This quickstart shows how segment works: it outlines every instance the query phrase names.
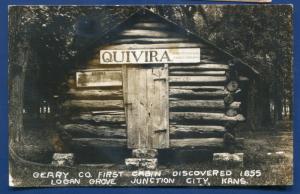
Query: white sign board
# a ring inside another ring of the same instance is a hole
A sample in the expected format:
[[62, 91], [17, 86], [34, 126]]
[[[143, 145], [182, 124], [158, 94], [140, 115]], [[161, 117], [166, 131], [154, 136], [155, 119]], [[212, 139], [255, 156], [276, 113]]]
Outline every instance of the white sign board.
[[78, 88], [87, 87], [98, 87], [117, 86], [122, 86], [122, 72], [120, 71], [105, 71], [98, 70], [94, 71], [90, 71], [76, 72], [76, 85]]
[[175, 48], [173, 49], [142, 49], [120, 50], [100, 50], [100, 64], [148, 64], [171, 63], [200, 63], [200, 48]]

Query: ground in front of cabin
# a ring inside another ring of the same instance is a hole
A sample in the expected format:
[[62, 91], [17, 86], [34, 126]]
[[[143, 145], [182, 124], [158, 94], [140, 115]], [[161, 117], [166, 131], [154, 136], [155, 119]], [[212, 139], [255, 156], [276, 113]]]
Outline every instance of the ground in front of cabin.
[[[235, 149], [234, 153], [244, 153], [244, 165], [242, 168], [238, 166], [233, 168], [224, 166], [222, 167], [218, 166], [217, 168], [222, 169], [231, 168], [235, 174], [241, 174], [242, 172], [244, 178], [247, 179], [247, 184], [254, 185], [293, 185], [293, 134], [291, 122], [281, 122], [271, 129], [263, 129], [259, 131], [251, 132], [240, 132], [236, 135], [240, 138], [244, 138], [244, 146]], [[184, 164], [168, 165], [167, 168], [172, 170], [177, 169], [212, 169], [216, 166], [212, 166], [212, 161], [208, 160], [200, 163]], [[255, 169], [256, 173], [258, 169], [261, 173], [261, 177], [256, 177], [255, 175], [251, 175]]]
[[[244, 139], [244, 146], [237, 148], [234, 152], [240, 152], [244, 153], [244, 163], [243, 167], [238, 166], [234, 167], [222, 166], [217, 166], [213, 164], [211, 157], [199, 152], [187, 153], [189, 152], [178, 152], [174, 161], [171, 157], [160, 165], [158, 170], [162, 170], [163, 174], [170, 175], [173, 171], [192, 170], [208, 170], [212, 169], [227, 170], [231, 169], [236, 179], [244, 178], [248, 185], [289, 185], [293, 184], [293, 133], [291, 129], [291, 122], [280, 122], [275, 127], [253, 132], [239, 132], [237, 136]], [[21, 186], [45, 186], [45, 182], [39, 184], [38, 179], [29, 178], [33, 171], [53, 171], [64, 170], [77, 172], [78, 170], [85, 171], [121, 170], [127, 170], [124, 164], [124, 159], [112, 158], [120, 162], [116, 165], [112, 164], [98, 165], [81, 165], [77, 168], [61, 167], [50, 167], [46, 165], [37, 166], [38, 163], [50, 163], [53, 153], [56, 148], [53, 145], [53, 141], [58, 141], [55, 133], [49, 129], [45, 128], [33, 129], [27, 129], [27, 136], [23, 138], [27, 144], [15, 149], [18, 150], [18, 154], [23, 160], [12, 158], [11, 163], [11, 174], [18, 175], [13, 180]], [[240, 183], [236, 184], [239, 180], [225, 180], [224, 186], [245, 186]], [[101, 155], [98, 153], [93, 153], [93, 163], [101, 163]], [[210, 185], [221, 185], [220, 178], [210, 178]], [[112, 152], [104, 152], [108, 157], [111, 155], [119, 155]], [[86, 164], [90, 162], [83, 159], [79, 160]], [[37, 163], [26, 163], [29, 159]], [[186, 179], [182, 179], [180, 183], [185, 184]], [[126, 157], [129, 152], [120, 157]], [[119, 150], [115, 153], [121, 153]], [[194, 157], [189, 157], [190, 154]], [[121, 185], [126, 186], [126, 183]], [[195, 185], [202, 185], [196, 183]], [[262, 174], [258, 177], [256, 176]]]

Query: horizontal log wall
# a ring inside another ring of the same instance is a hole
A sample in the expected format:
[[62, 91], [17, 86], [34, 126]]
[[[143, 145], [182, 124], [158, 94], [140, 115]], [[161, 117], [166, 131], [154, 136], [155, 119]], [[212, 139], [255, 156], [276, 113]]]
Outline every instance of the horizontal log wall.
[[[78, 87], [76, 83], [76, 72], [97, 72], [101, 71], [106, 72], [118, 72], [122, 71], [121, 65], [115, 65], [105, 66], [99, 65], [99, 58], [97, 61], [93, 58], [88, 61], [85, 65], [73, 70], [70, 74], [68, 82], [69, 89], [66, 93], [66, 100], [61, 105], [63, 112], [60, 129], [71, 138], [71, 145], [78, 146], [111, 147], [116, 147], [125, 146], [127, 137], [125, 116], [123, 100], [123, 91], [122, 86], [116, 85], [114, 81], [110, 86], [108, 81], [105, 85], [81, 87], [83, 86]], [[116, 77], [119, 81], [120, 77]], [[93, 141], [96, 137], [97, 141]]]
[[170, 110], [179, 111], [189, 111], [187, 110], [194, 111], [203, 111], [216, 112], [220, 112], [224, 113], [225, 109], [226, 108], [234, 109], [235, 110], [239, 109], [241, 103], [239, 102], [234, 102], [230, 104], [226, 107], [225, 102], [224, 104], [224, 100], [217, 100], [219, 99], [213, 100], [192, 100], [194, 99], [189, 100], [171, 99], [170, 104]]
[[207, 122], [222, 123], [229, 121], [235, 122], [244, 121], [245, 119], [242, 114], [241, 116], [240, 114], [233, 117], [230, 117], [226, 115], [223, 113], [214, 113], [194, 112], [172, 112], [170, 115], [170, 119], [171, 123], [198, 123]]
[[76, 146], [87, 147], [101, 148], [106, 147], [125, 147], [127, 146], [127, 142], [126, 139], [110, 138], [73, 138], [72, 141], [73, 144], [76, 144]]
[[187, 138], [193, 138], [198, 137], [202, 138], [213, 137], [218, 137], [222, 138], [225, 132], [225, 127], [221, 126], [217, 126], [209, 125], [208, 126], [202, 125], [200, 128], [199, 125], [181, 125], [171, 124], [170, 127], [170, 139], [182, 138], [182, 136], [186, 137]]
[[209, 148], [221, 148], [223, 147], [224, 139], [222, 138], [187, 138], [183, 139], [171, 139], [170, 142], [170, 147], [185, 148], [189, 148], [198, 147], [211, 149]]
[[[146, 18], [140, 18], [128, 25], [123, 30], [119, 30], [112, 35], [110, 42], [105, 45], [95, 49], [92, 56], [86, 63], [79, 65], [79, 69], [74, 69], [73, 75], [77, 71], [82, 70], [86, 71], [91, 70], [105, 70], [122, 71], [121, 65], [103, 65], [99, 64], [99, 49], [137, 49], [170, 48], [201, 48], [201, 59], [200, 63], [194, 64], [169, 64], [169, 77], [170, 137], [170, 147], [207, 147], [222, 147], [224, 143], [223, 137], [226, 132], [226, 125], [229, 123], [237, 123], [246, 119], [238, 113], [241, 106], [241, 102], [236, 100], [233, 94], [227, 89], [228, 79], [225, 73], [229, 70], [228, 59], [223, 54], [205, 43], [191, 38], [186, 34], [160, 19]], [[76, 87], [76, 78], [71, 76], [68, 82], [70, 88], [67, 93], [67, 100], [61, 105], [67, 115], [62, 128], [66, 132], [71, 135], [73, 139], [73, 143], [83, 146], [113, 147], [117, 146], [126, 147], [126, 127], [122, 87], [109, 86], [101, 87], [80, 88]], [[243, 82], [249, 79], [245, 77], [239, 77], [238, 81]], [[235, 87], [232, 83], [230, 87]]]
[[[169, 64], [169, 88], [170, 126], [170, 146], [177, 148], [191, 147], [220, 148], [225, 145], [224, 138], [228, 132], [226, 126], [230, 123], [233, 125], [245, 120], [244, 116], [240, 114], [241, 102], [236, 100], [230, 91], [226, 87], [229, 81], [227, 75], [229, 68], [228, 61], [219, 57], [214, 51], [209, 48], [201, 49], [201, 60], [199, 64]], [[248, 78], [240, 77], [237, 82], [247, 81]], [[204, 54], [202, 55], [203, 50]]]
[[116, 89], [96, 89], [82, 90], [70, 89], [67, 94], [69, 96], [73, 99], [86, 100], [84, 99], [95, 100], [123, 100], [123, 96], [121, 87]]
[[126, 125], [113, 124], [111, 125], [102, 125], [96, 126], [93, 124], [82, 124], [72, 123], [70, 124], [65, 124], [62, 128], [65, 132], [69, 134], [74, 138], [83, 138], [81, 137], [98, 138], [102, 137], [109, 138], [120, 138], [125, 139], [126, 137]]
[[123, 104], [123, 100], [90, 100], [83, 99], [79, 100], [67, 100], [61, 105], [66, 109], [70, 109], [82, 111], [99, 110], [122, 110], [124, 106]]

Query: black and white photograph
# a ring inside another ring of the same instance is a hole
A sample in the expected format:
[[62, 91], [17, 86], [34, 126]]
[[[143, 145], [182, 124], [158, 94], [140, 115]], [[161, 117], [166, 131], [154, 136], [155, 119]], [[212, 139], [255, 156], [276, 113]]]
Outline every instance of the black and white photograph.
[[239, 186], [293, 186], [293, 36], [293, 5], [250, 4], [246, 5], [204, 5], [119, 6], [42, 6], [9, 5], [9, 24], [8, 29], [9, 41], [9, 187], [15, 187], [118, 187]]

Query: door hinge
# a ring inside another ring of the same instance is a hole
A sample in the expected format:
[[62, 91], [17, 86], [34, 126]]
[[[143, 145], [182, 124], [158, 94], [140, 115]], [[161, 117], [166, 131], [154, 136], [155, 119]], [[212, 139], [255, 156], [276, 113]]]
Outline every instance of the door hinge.
[[163, 133], [167, 132], [167, 129], [158, 129], [153, 131], [155, 132], [153, 133]]
[[123, 105], [128, 106], [132, 106], [132, 103], [126, 103]]
[[162, 80], [163, 81], [167, 81], [167, 78], [153, 78], [154, 81], [158, 81]]

